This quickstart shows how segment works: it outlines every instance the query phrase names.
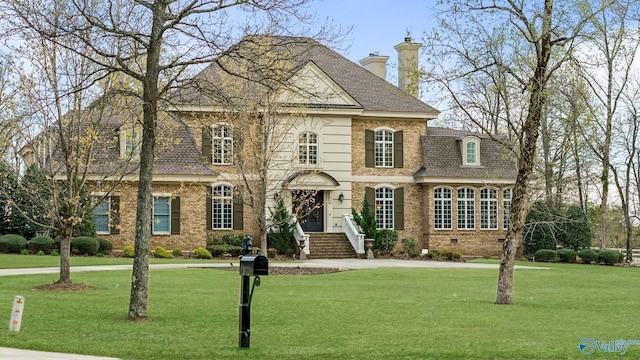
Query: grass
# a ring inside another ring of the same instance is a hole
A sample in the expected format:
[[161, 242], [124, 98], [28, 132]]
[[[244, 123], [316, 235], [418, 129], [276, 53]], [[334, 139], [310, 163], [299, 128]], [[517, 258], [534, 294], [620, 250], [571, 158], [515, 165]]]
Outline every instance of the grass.
[[[26, 268], [55, 267], [59, 267], [60, 258], [56, 256], [40, 256], [32, 255], [28, 256], [5, 254], [0, 254], [0, 269]], [[71, 266], [86, 266], [109, 265], [119, 265], [132, 264], [134, 259], [119, 257], [92, 257], [72, 256], [70, 259]], [[213, 262], [218, 260], [184, 259], [168, 259], [156, 258], [150, 257], [150, 264], [180, 263], [201, 262]]]
[[[130, 271], [117, 271], [73, 274], [73, 281], [99, 286], [99, 290], [76, 292], [35, 292], [31, 287], [52, 281], [52, 275], [0, 277], [0, 314], [10, 315], [13, 295], [25, 295], [25, 309], [21, 333], [5, 332], [0, 338], [0, 346], [117, 357], [125, 359], [361, 359], [457, 358], [462, 359], [583, 359], [577, 344], [586, 336], [597, 340], [640, 339], [640, 325], [635, 316], [640, 290], [637, 285], [638, 269], [614, 267], [558, 264], [544, 264], [549, 270], [517, 270], [515, 278], [515, 306], [494, 305], [497, 271], [482, 269], [390, 269], [356, 270], [324, 275], [263, 277], [262, 286], [256, 289], [252, 304], [250, 349], [238, 349], [239, 276], [237, 272], [211, 269], [155, 269], [151, 271], [149, 309], [152, 321], [132, 323], [125, 320], [128, 305]], [[640, 358], [640, 346], [632, 345], [625, 356]], [[590, 356], [598, 358], [615, 356], [597, 352]]]

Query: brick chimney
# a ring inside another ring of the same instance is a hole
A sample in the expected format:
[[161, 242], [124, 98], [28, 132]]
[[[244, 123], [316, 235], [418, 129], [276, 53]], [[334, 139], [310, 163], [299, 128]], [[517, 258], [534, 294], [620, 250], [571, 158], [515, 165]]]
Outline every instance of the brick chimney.
[[389, 56], [381, 56], [376, 53], [370, 53], [369, 56], [359, 61], [360, 63], [365, 69], [386, 81], [386, 67]]
[[402, 43], [399, 44], [394, 47], [398, 53], [398, 87], [403, 91], [419, 99], [419, 78], [418, 51], [423, 44], [412, 42], [412, 38], [408, 32]]

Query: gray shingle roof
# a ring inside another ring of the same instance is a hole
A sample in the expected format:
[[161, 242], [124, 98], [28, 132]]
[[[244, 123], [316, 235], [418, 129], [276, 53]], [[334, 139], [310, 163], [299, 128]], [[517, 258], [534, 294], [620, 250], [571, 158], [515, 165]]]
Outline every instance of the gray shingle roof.
[[[294, 65], [286, 76], [290, 76], [309, 62], [313, 62], [347, 93], [365, 110], [370, 111], [427, 113], [436, 115], [438, 111], [425, 103], [405, 93], [393, 85], [375, 75], [329, 48], [310, 38], [278, 37], [278, 41], [284, 45], [275, 48], [281, 49], [285, 47], [283, 58], [290, 62]], [[172, 101], [182, 105], [218, 105], [216, 101], [204, 98], [206, 93], [214, 96], [219, 95], [223, 92], [224, 82], [220, 79], [229, 75], [221, 71], [218, 63], [213, 63], [196, 76], [195, 80], [207, 80], [207, 85], [190, 83], [178, 91]], [[264, 71], [260, 70], [248, 76], [257, 79], [265, 79]], [[208, 87], [218, 87], [218, 89], [203, 90]], [[228, 56], [234, 57], [232, 50]], [[241, 47], [242, 42], [236, 46]], [[272, 47], [270, 54], [274, 51]], [[243, 75], [247, 75], [246, 71]]]
[[[427, 127], [427, 133], [421, 136], [421, 145], [423, 153], [423, 167], [415, 173], [414, 177], [427, 181], [431, 178], [435, 180], [445, 178], [473, 179], [478, 181], [491, 180], [515, 180], [517, 173], [517, 167], [514, 155], [497, 141], [491, 139], [488, 135], [466, 131], [434, 127]], [[480, 138], [480, 166], [462, 166], [462, 156], [459, 142], [462, 137], [472, 135]]]

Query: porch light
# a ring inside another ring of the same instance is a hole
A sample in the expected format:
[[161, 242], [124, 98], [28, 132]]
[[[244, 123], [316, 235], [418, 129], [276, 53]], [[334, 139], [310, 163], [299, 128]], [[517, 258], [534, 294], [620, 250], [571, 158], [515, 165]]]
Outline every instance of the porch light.
[[339, 202], [342, 203], [343, 203], [344, 199], [344, 194], [341, 192], [338, 197]]

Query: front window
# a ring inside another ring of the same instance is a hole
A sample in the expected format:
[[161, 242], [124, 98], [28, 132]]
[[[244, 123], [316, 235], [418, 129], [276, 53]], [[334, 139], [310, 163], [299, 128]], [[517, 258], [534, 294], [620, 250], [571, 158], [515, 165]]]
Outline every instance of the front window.
[[393, 167], [394, 133], [389, 130], [380, 130], [375, 132], [375, 167]]
[[435, 229], [452, 229], [452, 191], [447, 188], [435, 188], [434, 191], [434, 225]]
[[233, 203], [233, 191], [230, 186], [220, 185], [218, 186], [214, 186], [212, 190], [212, 225], [213, 229], [232, 229]]
[[470, 188], [462, 188], [457, 191], [458, 219], [458, 229], [475, 229], [475, 190]]
[[481, 189], [481, 229], [498, 229], [498, 207], [497, 190], [493, 189]]
[[503, 224], [503, 228], [504, 230], [508, 230], [510, 225], [509, 220], [511, 204], [512, 196], [512, 189], [504, 189], [503, 192], [503, 217], [504, 219]]
[[390, 188], [383, 187], [375, 190], [375, 213], [377, 225], [377, 229], [393, 229], [394, 227], [393, 215], [394, 209], [394, 191]]
[[309, 165], [314, 165], [318, 163], [318, 135], [314, 133], [310, 132], [305, 132], [299, 135], [299, 144], [298, 155], [300, 164]]
[[105, 197], [103, 201], [95, 206], [93, 210], [94, 224], [96, 234], [110, 234], [110, 206], [111, 202], [109, 197]]
[[218, 125], [213, 127], [212, 132], [212, 164], [232, 164], [233, 152], [233, 140], [230, 127], [225, 125]]
[[170, 197], [161, 196], [163, 197], [153, 197], [153, 223], [152, 230], [154, 234], [170, 234], [170, 218], [171, 214]]

